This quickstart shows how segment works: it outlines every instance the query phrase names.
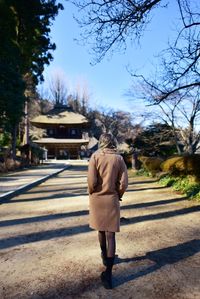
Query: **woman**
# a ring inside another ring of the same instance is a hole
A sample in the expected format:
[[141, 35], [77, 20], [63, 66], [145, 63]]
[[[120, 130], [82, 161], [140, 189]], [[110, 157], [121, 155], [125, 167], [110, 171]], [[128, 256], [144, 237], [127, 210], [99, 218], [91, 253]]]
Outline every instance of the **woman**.
[[90, 213], [89, 221], [90, 227], [98, 231], [98, 235], [103, 263], [106, 267], [106, 270], [101, 275], [102, 282], [105, 288], [110, 289], [112, 288], [112, 269], [114, 262], [116, 245], [115, 236], [115, 232], [119, 232], [120, 228], [120, 201], [128, 185], [128, 180], [127, 169], [123, 159], [116, 151], [116, 142], [114, 137], [110, 134], [102, 134], [99, 140], [99, 150], [92, 155], [90, 159], [88, 171], [88, 186], [90, 202]]

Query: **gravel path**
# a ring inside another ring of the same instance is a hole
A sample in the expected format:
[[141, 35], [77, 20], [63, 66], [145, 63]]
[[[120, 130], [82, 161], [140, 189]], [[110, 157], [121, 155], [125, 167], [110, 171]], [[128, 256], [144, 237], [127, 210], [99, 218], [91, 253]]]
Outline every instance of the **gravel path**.
[[104, 268], [101, 264], [100, 253], [97, 241], [97, 233], [88, 228], [88, 198], [86, 184], [87, 165], [76, 165], [55, 177], [17, 197], [13, 198], [0, 206], [0, 299], [82, 298], [93, 299], [97, 298], [154, 299], [187, 299], [200, 298], [200, 204], [188, 201], [182, 196], [174, 193], [168, 188], [163, 188], [152, 179], [139, 177], [130, 179], [129, 188], [125, 195], [121, 204], [121, 232], [117, 234], [117, 257], [113, 272], [114, 280], [114, 290], [104, 290], [99, 277]]

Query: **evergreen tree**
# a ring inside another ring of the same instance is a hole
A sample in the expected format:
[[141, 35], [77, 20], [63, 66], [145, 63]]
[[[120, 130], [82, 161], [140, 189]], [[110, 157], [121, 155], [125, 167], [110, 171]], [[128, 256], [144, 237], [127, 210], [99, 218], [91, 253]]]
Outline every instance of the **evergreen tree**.
[[51, 43], [49, 35], [52, 22], [58, 13], [59, 9], [63, 9], [62, 5], [54, 0], [49, 1], [45, 0], [0, 0], [0, 41], [1, 45], [0, 50], [0, 125], [8, 130], [12, 134], [13, 152], [13, 157], [15, 157], [16, 134], [17, 128], [23, 114], [24, 108], [24, 104], [26, 100], [25, 93], [26, 85], [25, 78], [29, 73], [36, 84], [39, 80], [43, 80], [42, 74], [44, 69], [44, 65], [49, 63], [53, 58], [51, 53], [55, 48], [55, 44]]

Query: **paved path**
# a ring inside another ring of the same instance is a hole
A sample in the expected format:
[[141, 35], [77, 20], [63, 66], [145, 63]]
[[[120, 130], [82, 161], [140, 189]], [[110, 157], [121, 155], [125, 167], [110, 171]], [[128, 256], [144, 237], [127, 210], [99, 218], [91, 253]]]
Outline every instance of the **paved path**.
[[0, 208], [0, 299], [71, 299], [76, 298], [95, 299], [99, 298], [106, 299], [122, 299], [200, 299], [200, 286], [199, 282], [200, 270], [200, 204], [187, 201], [183, 196], [173, 193], [170, 189], [159, 186], [153, 179], [137, 177], [129, 180], [129, 188], [125, 195], [121, 205], [121, 214], [122, 220], [121, 231], [117, 236], [117, 256], [113, 272], [114, 278], [114, 290], [104, 290], [99, 277], [104, 268], [101, 264], [96, 232], [89, 229], [88, 224], [88, 200], [86, 180], [87, 165], [76, 165], [30, 190], [3, 203]]
[[3, 201], [21, 193], [43, 182], [49, 178], [61, 172], [70, 166], [66, 163], [45, 163], [45, 164], [35, 167], [28, 168], [23, 170], [12, 173], [13, 172], [3, 175], [0, 176], [0, 203]]

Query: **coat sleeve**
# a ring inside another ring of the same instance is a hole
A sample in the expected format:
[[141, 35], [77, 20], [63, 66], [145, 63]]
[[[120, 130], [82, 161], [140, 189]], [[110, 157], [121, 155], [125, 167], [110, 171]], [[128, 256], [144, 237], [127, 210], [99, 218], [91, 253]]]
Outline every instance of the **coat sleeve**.
[[92, 155], [89, 162], [88, 171], [87, 179], [88, 185], [88, 190], [89, 194], [92, 194], [94, 192], [95, 188], [97, 185], [97, 171], [95, 157], [96, 156]]
[[128, 186], [128, 174], [126, 165], [122, 157], [121, 158], [121, 162], [119, 174], [118, 189], [118, 193], [120, 198], [122, 198], [122, 197]]

